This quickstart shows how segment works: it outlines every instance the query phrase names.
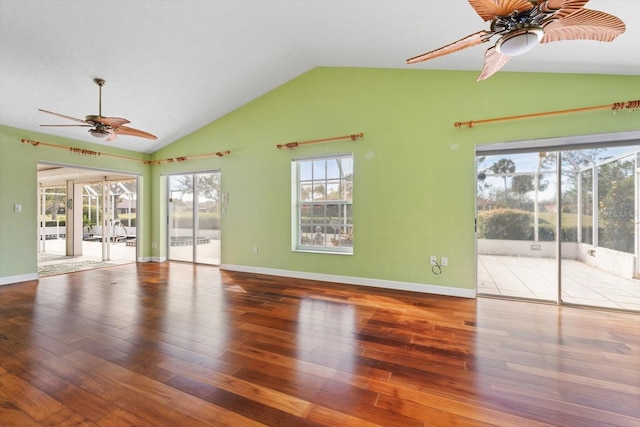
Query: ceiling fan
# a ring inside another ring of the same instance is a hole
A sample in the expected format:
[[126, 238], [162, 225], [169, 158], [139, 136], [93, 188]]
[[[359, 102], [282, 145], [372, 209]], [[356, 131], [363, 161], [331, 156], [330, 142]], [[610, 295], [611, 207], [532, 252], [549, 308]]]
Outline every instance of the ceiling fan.
[[487, 42], [494, 36], [500, 37], [494, 45], [486, 50], [484, 67], [477, 81], [487, 79], [503, 67], [511, 57], [526, 53], [539, 43], [581, 39], [603, 41], [612, 41], [626, 30], [625, 25], [619, 18], [603, 12], [585, 9], [584, 5], [590, 0], [468, 0], [478, 15], [485, 21], [491, 21], [490, 29], [476, 32], [450, 44], [407, 60], [408, 65], [435, 58]]
[[127, 119], [115, 117], [106, 117], [102, 116], [102, 109], [101, 105], [102, 97], [102, 88], [105, 84], [105, 80], [96, 77], [93, 81], [99, 86], [99, 110], [98, 115], [87, 115], [84, 120], [42, 109], [38, 109], [40, 111], [77, 122], [82, 123], [75, 125], [71, 124], [61, 125], [40, 125], [47, 127], [89, 127], [88, 132], [94, 137], [108, 141], [113, 141], [119, 135], [125, 135], [139, 137], [155, 140], [158, 138], [149, 133], [129, 127], [123, 125], [130, 123]]

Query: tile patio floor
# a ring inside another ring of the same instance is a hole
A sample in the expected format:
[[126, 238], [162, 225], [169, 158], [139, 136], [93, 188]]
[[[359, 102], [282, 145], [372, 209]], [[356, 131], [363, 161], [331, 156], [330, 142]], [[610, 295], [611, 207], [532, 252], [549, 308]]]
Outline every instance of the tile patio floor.
[[[552, 259], [509, 256], [478, 255], [478, 294], [493, 295], [556, 301], [557, 295], [557, 271], [556, 260]], [[619, 309], [640, 311], [640, 280], [624, 278], [574, 260], [562, 260], [562, 301], [566, 303]]]

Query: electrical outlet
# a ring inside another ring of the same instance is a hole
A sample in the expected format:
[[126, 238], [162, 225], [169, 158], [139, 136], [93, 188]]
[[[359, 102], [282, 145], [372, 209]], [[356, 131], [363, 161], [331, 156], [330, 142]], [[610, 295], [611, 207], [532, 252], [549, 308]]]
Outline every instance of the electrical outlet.
[[259, 250], [258, 246], [254, 246], [253, 249], [253, 254], [258, 254], [258, 250]]
[[448, 258], [446, 257], [442, 257], [441, 260], [441, 265], [443, 266], [447, 266], [448, 264]]
[[437, 265], [437, 257], [435, 256], [430, 256], [430, 264], [433, 265]]

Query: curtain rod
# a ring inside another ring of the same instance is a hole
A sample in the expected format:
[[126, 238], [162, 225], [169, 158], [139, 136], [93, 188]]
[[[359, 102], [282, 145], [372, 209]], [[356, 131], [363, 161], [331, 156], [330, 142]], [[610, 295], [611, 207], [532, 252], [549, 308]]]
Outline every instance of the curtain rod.
[[144, 161], [145, 164], [160, 164], [164, 162], [168, 163], [181, 162], [197, 158], [211, 157], [213, 156], [222, 157], [231, 153], [228, 149], [225, 151], [221, 151], [214, 153], [204, 154], [189, 156], [182, 156], [173, 158], [169, 158], [162, 160], [156, 160]]
[[301, 145], [316, 143], [350, 139], [354, 141], [359, 138], [361, 138], [365, 135], [362, 133], [354, 134], [336, 137], [319, 139], [306, 141], [302, 142], [292, 142], [284, 144], [280, 144], [276, 145], [276, 148], [281, 149], [283, 148], [294, 149]]
[[23, 138], [20, 142], [30, 144], [35, 147], [40, 146], [40, 145], [58, 149], [63, 149], [72, 153], [84, 156], [97, 157], [101, 157], [103, 156], [117, 158], [142, 163], [147, 165], [152, 164], [160, 164], [164, 162], [168, 163], [179, 162], [183, 162], [190, 159], [216, 156], [221, 157], [230, 154], [230, 150], [215, 152], [217, 153], [204, 154], [189, 156], [183, 156], [161, 160], [144, 160], [126, 156], [106, 153], [73, 147], [38, 141]]
[[475, 121], [457, 122], [454, 123], [454, 127], [459, 128], [465, 126], [470, 128], [478, 124], [483, 124], [496, 122], [531, 118], [564, 114], [589, 111], [607, 109], [612, 109], [614, 113], [620, 110], [627, 109], [630, 111], [636, 111], [640, 109], [640, 100], [631, 100], [633, 101], [621, 102], [616, 102], [612, 104], [579, 108], [547, 112], [520, 115], [480, 120]]

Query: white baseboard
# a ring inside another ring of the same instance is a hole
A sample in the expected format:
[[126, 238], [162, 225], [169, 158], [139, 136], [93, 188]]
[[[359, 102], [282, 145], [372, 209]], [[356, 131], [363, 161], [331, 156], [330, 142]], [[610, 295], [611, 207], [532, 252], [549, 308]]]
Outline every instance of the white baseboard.
[[150, 262], [155, 262], [154, 258], [152, 257], [138, 257], [137, 262], [143, 263]]
[[[366, 278], [315, 273], [276, 269], [226, 264], [220, 264], [219, 269], [225, 270], [278, 276], [321, 281], [331, 282], [398, 290], [468, 298], [476, 298], [476, 289], [467, 289], [416, 283], [394, 281]], [[0, 285], [4, 285], [40, 279], [37, 273], [16, 276], [0, 277]], [[137, 262], [165, 262], [167, 257], [140, 257]]]
[[315, 273], [247, 266], [224, 264], [220, 264], [219, 269], [224, 270], [279, 276], [321, 281], [373, 287], [398, 290], [459, 297], [468, 298], [476, 298], [476, 289], [456, 288], [444, 286], [416, 283], [394, 281], [366, 278]]
[[31, 273], [29, 274], [20, 275], [14, 276], [0, 277], [0, 285], [5, 285], [35, 280], [39, 279], [38, 273]]
[[163, 262], [167, 261], [166, 255], [162, 257], [151, 257], [148, 259], [152, 262]]

